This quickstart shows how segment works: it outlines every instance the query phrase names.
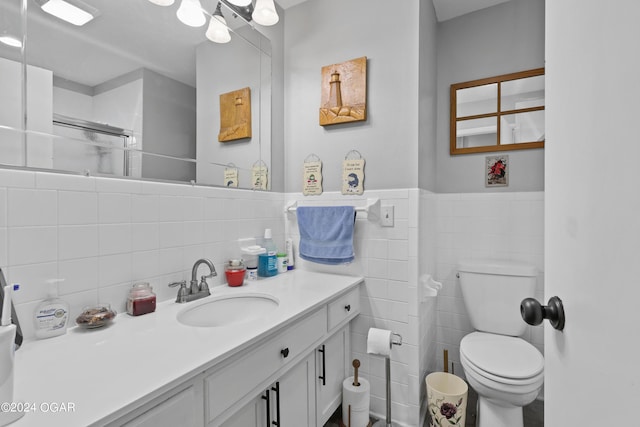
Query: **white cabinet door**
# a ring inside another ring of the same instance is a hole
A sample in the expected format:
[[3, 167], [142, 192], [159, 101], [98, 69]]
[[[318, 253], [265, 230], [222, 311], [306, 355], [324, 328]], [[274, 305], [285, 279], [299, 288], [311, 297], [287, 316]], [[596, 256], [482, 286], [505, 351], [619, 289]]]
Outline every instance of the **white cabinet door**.
[[284, 374], [280, 379], [272, 384], [259, 395], [231, 416], [228, 420], [221, 424], [212, 421], [209, 426], [230, 427], [298, 427], [315, 425], [315, 386], [313, 379], [315, 372], [314, 365], [315, 361], [314, 354], [310, 355]]
[[349, 327], [348, 325], [331, 337], [316, 350], [316, 376], [315, 380], [316, 388], [317, 410], [317, 421], [316, 425], [322, 427], [341, 403], [342, 399], [342, 386], [343, 380], [349, 375], [350, 340]]
[[315, 360], [314, 355], [311, 354], [291, 369], [262, 393], [246, 405], [219, 427], [298, 427], [315, 425], [315, 386], [313, 380], [315, 372], [314, 364]]
[[201, 379], [178, 391], [175, 390], [158, 399], [159, 402], [145, 412], [124, 424], [116, 423], [113, 425], [121, 425], [124, 427], [173, 427], [177, 426], [194, 427], [204, 426], [203, 390], [202, 381]]
[[247, 404], [228, 420], [219, 427], [261, 427], [266, 425], [265, 415], [265, 400], [262, 399], [261, 395]]
[[[313, 380], [315, 373], [315, 357], [311, 353], [307, 358], [303, 360], [285, 374], [276, 384], [274, 388], [277, 388], [276, 401], [271, 400], [275, 407], [276, 412], [272, 414], [273, 421], [279, 421], [278, 426], [283, 427], [313, 426], [315, 422], [315, 386]], [[279, 402], [279, 415], [277, 406]], [[280, 416], [279, 420], [276, 418]]]

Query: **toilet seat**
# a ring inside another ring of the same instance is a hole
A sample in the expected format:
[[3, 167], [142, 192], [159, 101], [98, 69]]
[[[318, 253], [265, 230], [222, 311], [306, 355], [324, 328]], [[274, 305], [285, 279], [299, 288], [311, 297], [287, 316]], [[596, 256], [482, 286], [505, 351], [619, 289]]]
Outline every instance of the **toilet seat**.
[[544, 359], [541, 353], [532, 345], [520, 338], [479, 332], [474, 332], [465, 336], [460, 343], [460, 355], [469, 369], [486, 378], [502, 384], [518, 385], [535, 384], [543, 379], [544, 371]]

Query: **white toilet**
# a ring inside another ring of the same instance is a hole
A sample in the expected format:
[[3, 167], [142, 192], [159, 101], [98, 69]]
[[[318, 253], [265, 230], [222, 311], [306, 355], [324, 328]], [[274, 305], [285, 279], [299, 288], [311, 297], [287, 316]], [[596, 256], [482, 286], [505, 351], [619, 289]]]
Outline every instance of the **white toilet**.
[[523, 427], [523, 406], [533, 402], [542, 387], [544, 378], [544, 357], [533, 345], [518, 337], [525, 332], [527, 326], [520, 314], [520, 303], [524, 299], [535, 295], [537, 269], [533, 266], [504, 261], [474, 261], [459, 262], [458, 270], [463, 297], [472, 325], [476, 331], [465, 336], [460, 342], [460, 360], [468, 382], [478, 394], [477, 427]]

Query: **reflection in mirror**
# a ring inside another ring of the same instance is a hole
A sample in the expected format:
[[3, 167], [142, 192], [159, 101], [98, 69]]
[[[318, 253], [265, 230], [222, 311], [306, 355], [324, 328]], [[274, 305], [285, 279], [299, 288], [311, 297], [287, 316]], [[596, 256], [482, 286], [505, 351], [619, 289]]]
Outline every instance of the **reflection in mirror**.
[[461, 121], [457, 122], [457, 148], [467, 148], [494, 145], [497, 137], [497, 119], [494, 117], [487, 117], [489, 118], [484, 118]]
[[457, 116], [460, 117], [473, 116], [488, 113], [495, 113], [497, 110], [498, 88], [498, 84], [489, 84], [457, 90], [457, 103], [458, 107]]
[[[231, 162], [238, 168], [240, 187], [251, 188], [250, 175], [252, 164], [261, 160], [270, 166], [271, 124], [270, 104], [271, 78], [270, 42], [253, 27], [222, 4], [221, 11], [232, 32], [230, 43], [216, 44], [207, 39], [208, 25], [196, 28], [181, 23], [176, 14], [181, 2], [163, 8], [147, 0], [82, 0], [93, 19], [83, 25], [71, 24], [44, 11], [47, 0], [3, 0], [0, 4], [0, 34], [16, 34], [15, 39], [24, 41], [24, 49], [0, 43], [0, 92], [3, 102], [0, 112], [0, 164], [104, 175], [189, 182], [195, 180], [210, 185], [224, 185], [224, 169]], [[216, 138], [220, 128], [219, 94], [250, 87], [252, 99], [252, 136], [224, 146]], [[210, 21], [218, 2], [202, 0], [205, 21]]]
[[450, 154], [458, 154], [537, 148], [544, 147], [544, 68], [538, 69], [451, 85]]
[[508, 81], [501, 82], [501, 111], [517, 110], [532, 107], [539, 107], [545, 105], [544, 90], [544, 75], [526, 78], [522, 78]]
[[532, 111], [528, 112], [506, 115], [501, 115], [501, 144], [519, 144], [531, 141], [540, 142], [544, 141], [544, 117], [545, 119], [544, 111]]

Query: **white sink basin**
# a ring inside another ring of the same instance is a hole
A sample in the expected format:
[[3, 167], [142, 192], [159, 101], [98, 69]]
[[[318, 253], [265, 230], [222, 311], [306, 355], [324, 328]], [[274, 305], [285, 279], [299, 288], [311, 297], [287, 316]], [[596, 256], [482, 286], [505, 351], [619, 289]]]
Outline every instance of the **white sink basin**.
[[269, 295], [263, 294], [246, 294], [242, 295], [233, 295], [220, 297], [202, 302], [195, 306], [186, 308], [177, 314], [177, 320], [181, 323], [189, 326], [208, 327], [222, 327], [247, 322], [261, 318], [274, 310], [278, 307], [279, 303], [277, 299]]

